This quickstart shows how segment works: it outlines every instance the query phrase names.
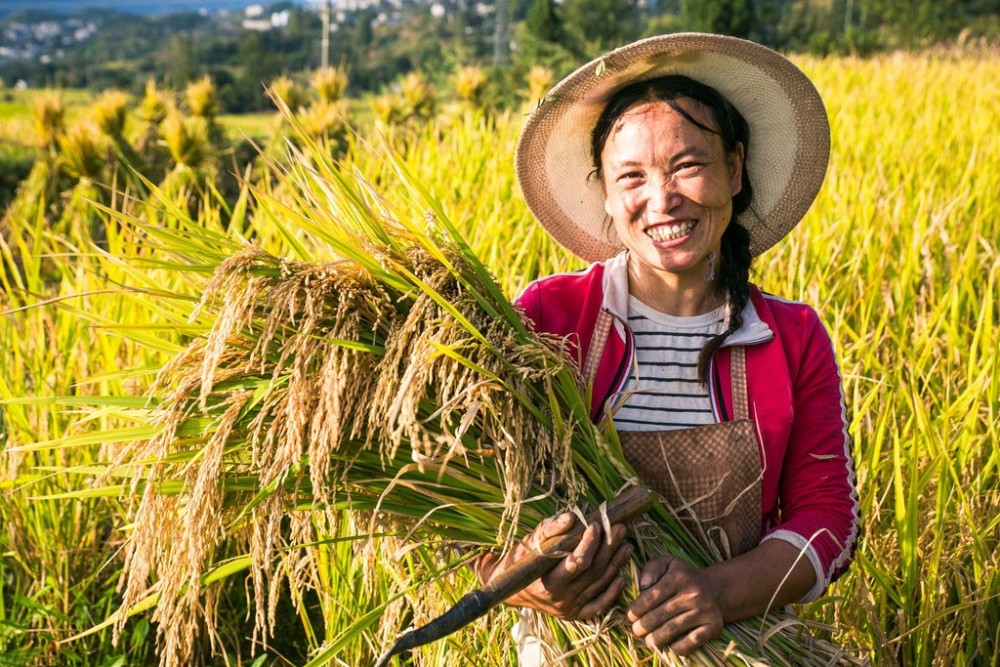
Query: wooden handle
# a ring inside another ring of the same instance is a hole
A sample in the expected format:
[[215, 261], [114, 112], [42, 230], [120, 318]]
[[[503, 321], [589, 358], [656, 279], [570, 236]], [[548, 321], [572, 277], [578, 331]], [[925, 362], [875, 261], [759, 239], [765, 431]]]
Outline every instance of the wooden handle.
[[[521, 559], [507, 570], [489, 581], [482, 589], [484, 595], [498, 603], [516, 593], [555, 567], [559, 559], [578, 545], [587, 526], [594, 521], [604, 523], [600, 510], [595, 510], [588, 514], [586, 524], [581, 524], [578, 520], [569, 532], [544, 539], [540, 542], [538, 552]], [[626, 522], [648, 511], [652, 504], [651, 496], [645, 488], [633, 487], [606, 503], [606, 511], [608, 522], [612, 525]]]

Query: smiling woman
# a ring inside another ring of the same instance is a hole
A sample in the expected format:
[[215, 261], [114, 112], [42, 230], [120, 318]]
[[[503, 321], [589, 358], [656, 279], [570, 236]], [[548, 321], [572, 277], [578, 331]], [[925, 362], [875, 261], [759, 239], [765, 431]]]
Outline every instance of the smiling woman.
[[[569, 75], [527, 122], [517, 148], [518, 178], [530, 209], [556, 240], [584, 259], [600, 260], [581, 273], [551, 276], [532, 283], [518, 301], [537, 330], [566, 337], [581, 361], [592, 399], [591, 417], [615, 423], [624, 454], [647, 486], [659, 493], [717, 560], [705, 568], [669, 556], [641, 564], [640, 592], [627, 609], [633, 632], [651, 647], [688, 655], [719, 635], [726, 623], [764, 614], [771, 608], [819, 597], [850, 560], [858, 528], [858, 508], [839, 372], [829, 337], [812, 308], [764, 295], [749, 283], [750, 261], [796, 225], [821, 186], [828, 158], [829, 129], [822, 101], [804, 74], [783, 57], [757, 44], [717, 35], [679, 34], [647, 39], [617, 50]], [[508, 603], [567, 619], [604, 615], [622, 589], [616, 573], [628, 556], [620, 531], [605, 537], [595, 524], [566, 561]], [[519, 551], [513, 550], [479, 570], [485, 580], [516, 565]], [[551, 538], [561, 526], [550, 521], [526, 540]]]

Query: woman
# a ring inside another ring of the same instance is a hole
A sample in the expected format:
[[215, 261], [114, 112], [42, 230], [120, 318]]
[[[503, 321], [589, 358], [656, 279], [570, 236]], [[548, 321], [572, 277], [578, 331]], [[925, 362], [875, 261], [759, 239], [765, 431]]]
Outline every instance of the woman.
[[[530, 285], [518, 302], [538, 330], [567, 336], [593, 389], [592, 419], [613, 419], [626, 455], [646, 484], [662, 494], [720, 561], [703, 569], [670, 557], [642, 564], [639, 594], [626, 611], [634, 633], [652, 647], [688, 654], [719, 634], [723, 625], [790, 603], [816, 599], [848, 564], [858, 530], [858, 509], [840, 378], [829, 337], [811, 307], [766, 295], [749, 282], [750, 261], [796, 226], [824, 180], [830, 133], [822, 101], [804, 74], [782, 56], [751, 42], [716, 35], [680, 34], [641, 40], [587, 64], [561, 82], [528, 121], [519, 141], [516, 161], [521, 188], [533, 213], [559, 243], [593, 264], [584, 271], [547, 277]], [[631, 554], [621, 527], [608, 536], [590, 525], [578, 548], [547, 575], [507, 603], [573, 620], [605, 614], [624, 587], [618, 571]], [[528, 552], [536, 534], [502, 557], [484, 556], [478, 571], [484, 582]], [[545, 538], [568, 530], [574, 519], [563, 515], [537, 528]]]

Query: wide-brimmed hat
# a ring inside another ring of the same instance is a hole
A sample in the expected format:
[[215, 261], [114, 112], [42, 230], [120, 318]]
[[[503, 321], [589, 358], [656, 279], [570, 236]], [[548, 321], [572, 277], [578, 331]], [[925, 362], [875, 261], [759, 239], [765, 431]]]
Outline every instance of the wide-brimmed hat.
[[555, 86], [532, 114], [520, 134], [515, 157], [517, 178], [529, 208], [556, 241], [587, 261], [603, 260], [624, 249], [610, 225], [605, 225], [604, 197], [599, 180], [592, 176], [594, 166], [590, 150], [592, 130], [608, 101], [618, 90], [633, 82], [673, 74], [684, 75], [716, 89], [738, 109], [749, 124], [750, 138], [746, 164], [753, 191], [751, 207], [736, 219], [750, 232], [752, 255], [758, 255], [786, 235], [801, 219], [813, 201], [824, 179], [829, 156], [830, 132], [825, 106], [812, 83], [800, 69], [776, 52], [747, 40], [711, 34], [681, 33], [639, 40], [583, 65]]

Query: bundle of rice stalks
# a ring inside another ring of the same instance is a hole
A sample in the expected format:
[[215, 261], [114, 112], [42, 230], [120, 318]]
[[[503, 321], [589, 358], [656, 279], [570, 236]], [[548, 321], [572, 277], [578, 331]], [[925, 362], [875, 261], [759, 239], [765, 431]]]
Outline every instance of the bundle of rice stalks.
[[392, 127], [404, 122], [407, 118], [407, 111], [405, 102], [400, 95], [389, 93], [384, 93], [373, 98], [371, 103], [373, 114], [377, 121], [385, 127]]
[[40, 146], [54, 148], [58, 137], [62, 134], [64, 127], [65, 106], [60, 95], [54, 92], [47, 92], [35, 96], [32, 101], [32, 116], [37, 134], [37, 139]]
[[554, 78], [554, 74], [552, 70], [542, 66], [536, 65], [531, 68], [526, 76], [527, 89], [524, 94], [526, 98], [526, 105], [530, 107], [536, 106], [545, 96], [551, 88]]
[[346, 145], [346, 136], [348, 131], [347, 114], [347, 107], [341, 103], [330, 103], [322, 101], [317, 101], [299, 112], [297, 119], [303, 131], [310, 137], [319, 141], [332, 143], [331, 151], [335, 157], [339, 157]]
[[387, 136], [394, 137], [411, 138], [434, 116], [437, 103], [433, 88], [420, 72], [415, 71], [408, 74], [391, 86], [390, 90], [372, 99], [372, 109], [379, 129]]
[[210, 76], [206, 75], [201, 79], [190, 83], [185, 87], [184, 100], [187, 108], [196, 119], [204, 124], [207, 136], [213, 147], [217, 148], [223, 145], [224, 134], [222, 128], [217, 121], [220, 104], [218, 89]]
[[400, 83], [400, 89], [409, 116], [426, 119], [433, 115], [436, 99], [431, 85], [420, 72], [414, 71], [404, 76]]
[[126, 121], [129, 98], [127, 94], [119, 90], [108, 90], [101, 94], [93, 106], [94, 121], [103, 134], [114, 140], [118, 141], [122, 139]]
[[320, 101], [329, 104], [333, 104], [341, 100], [347, 88], [349, 80], [346, 68], [334, 68], [328, 67], [316, 70], [310, 78], [310, 82]]
[[[111, 154], [110, 143], [89, 120], [77, 122], [67, 130], [64, 126], [62, 102], [57, 94], [49, 93], [36, 97], [33, 109], [37, 128], [44, 143], [26, 179], [22, 181], [14, 198], [0, 220], [0, 287], [9, 293], [24, 292], [28, 286], [24, 281], [26, 267], [37, 264], [34, 270], [29, 268], [28, 272], [44, 276], [47, 284], [58, 282], [61, 275], [61, 263], [52, 257], [66, 251], [64, 236], [70, 239], [69, 244], [78, 248], [87, 247], [92, 239], [89, 234], [95, 219], [85, 201], [99, 195], [98, 182], [106, 179], [108, 159]], [[78, 225], [74, 219], [79, 214], [83, 223]]]
[[488, 78], [484, 68], [474, 65], [468, 65], [459, 69], [453, 74], [452, 79], [456, 95], [460, 101], [473, 106], [478, 106], [482, 104], [482, 98]]
[[[339, 170], [303, 136], [306, 151], [288, 169], [284, 202], [260, 193], [257, 209], [279, 208], [337, 257], [323, 262], [286, 261], [195, 228], [145, 230], [173, 255], [176, 268], [197, 274], [218, 265], [191, 320], [207, 330], [161, 371], [152, 394], [154, 422], [113, 461], [108, 474], [127, 477], [135, 498], [134, 531], [127, 550], [121, 623], [132, 612], [155, 605], [163, 665], [189, 664], [197, 658], [195, 638], [203, 626], [221, 651], [214, 629], [220, 580], [248, 567], [256, 634], [266, 646], [283, 590], [300, 606], [306, 590], [319, 584], [316, 546], [350, 539], [372, 547], [351, 566], [363, 569], [367, 593], [337, 600], [340, 616], [354, 619], [309, 664], [370, 662], [409, 622], [421, 622], [441, 609], [440, 583], [484, 549], [503, 549], [549, 515], [569, 507], [594, 507], [636, 481], [611, 433], [602, 433], [590, 421], [577, 370], [559, 341], [533, 334], [435, 202], [394, 162], [412, 197], [404, 206], [394, 206], [361, 180]], [[804, 637], [791, 617], [773, 615], [733, 625], [700, 655], [705, 663], [827, 664], [844, 656], [832, 646]], [[636, 644], [618, 607], [598, 624], [542, 620], [538, 629], [550, 658], [573, 654], [584, 664], [661, 664], [672, 660]], [[666, 508], [658, 504], [634, 534], [644, 558], [669, 553], [703, 565], [709, 560]], [[509, 657], [514, 640], [493, 632], [494, 650]], [[414, 665], [439, 664], [431, 651], [414, 655]], [[374, 608], [351, 607], [379, 595], [384, 597]], [[480, 661], [482, 647], [467, 647], [469, 661]]]
[[[272, 99], [281, 100], [290, 112], [294, 113], [307, 104], [309, 100], [307, 94], [294, 80], [287, 76], [282, 75], [271, 82], [267, 89], [268, 96]], [[276, 102], [276, 106], [281, 109], [280, 103]]]
[[151, 78], [146, 82], [144, 95], [138, 106], [137, 114], [141, 124], [135, 144], [134, 154], [145, 167], [144, 173], [155, 181], [161, 180], [167, 169], [168, 151], [160, 136], [160, 127], [173, 103], [168, 94], [158, 89], [155, 80]]
[[437, 125], [442, 129], [451, 129], [463, 122], [463, 118], [471, 112], [489, 113], [487, 89], [489, 78], [485, 70], [477, 65], [468, 65], [458, 69], [451, 75], [450, 80], [454, 93], [454, 98], [444, 104], [437, 116]]
[[90, 122], [82, 122], [74, 125], [65, 134], [58, 136], [58, 142], [60, 149], [60, 163], [63, 170], [71, 177], [78, 180], [93, 180], [97, 179], [105, 167], [109, 154], [109, 147], [96, 126]]
[[198, 169], [202, 167], [208, 158], [211, 146], [206, 122], [201, 118], [185, 118], [175, 109], [171, 109], [161, 126], [162, 137], [175, 164], [178, 169]]
[[144, 96], [139, 105], [138, 114], [143, 121], [151, 125], [155, 126], [162, 122], [166, 116], [170, 102], [168, 95], [162, 91], [158, 89], [154, 78], [149, 78], [146, 83]]
[[207, 75], [201, 79], [190, 83], [185, 87], [185, 100], [188, 108], [193, 115], [209, 120], [214, 119], [218, 112], [219, 102], [217, 89], [212, 79]]

